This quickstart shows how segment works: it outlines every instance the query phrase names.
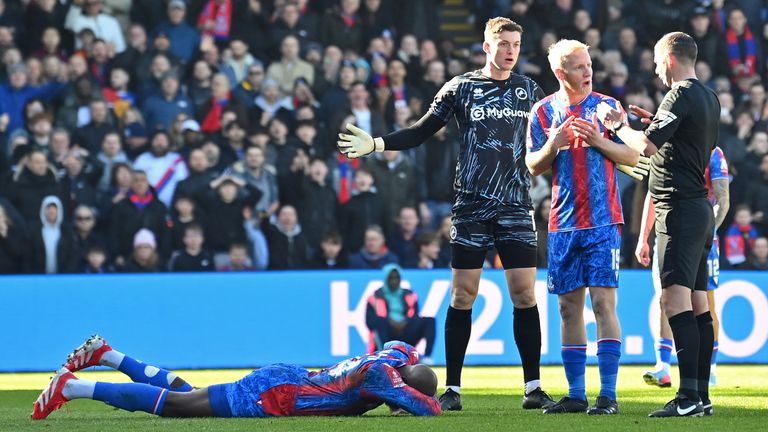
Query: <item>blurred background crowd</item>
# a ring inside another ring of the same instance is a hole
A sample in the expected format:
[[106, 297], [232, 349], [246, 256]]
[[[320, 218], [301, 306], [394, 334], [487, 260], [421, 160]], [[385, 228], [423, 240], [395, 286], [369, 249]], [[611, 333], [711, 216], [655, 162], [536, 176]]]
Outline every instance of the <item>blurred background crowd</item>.
[[[768, 270], [768, 105], [766, 101], [766, 54], [768, 50], [768, 2], [761, 0], [62, 0], [0, 0], [0, 273], [71, 273], [376, 268], [395, 262], [409, 269], [450, 267], [449, 234], [454, 172], [460, 144], [454, 121], [421, 146], [404, 152], [385, 152], [360, 160], [347, 160], [336, 152], [337, 133], [349, 122], [376, 136], [407, 127], [426, 113], [435, 94], [450, 77], [483, 67], [482, 29], [488, 17], [504, 15], [524, 26], [522, 51], [516, 71], [531, 77], [549, 94], [559, 88], [546, 60], [546, 47], [563, 37], [587, 42], [593, 61], [595, 90], [654, 112], [666, 90], [654, 75], [652, 44], [667, 31], [686, 30], [699, 46], [698, 78], [717, 92], [721, 102], [720, 141], [732, 175], [730, 213], [719, 231], [722, 268]], [[620, 176], [626, 224], [623, 231], [623, 268], [636, 266], [633, 256], [647, 184]], [[546, 176], [534, 178], [531, 191], [540, 243], [539, 267], [546, 268], [546, 222], [551, 184]], [[499, 265], [489, 253], [487, 267]]]

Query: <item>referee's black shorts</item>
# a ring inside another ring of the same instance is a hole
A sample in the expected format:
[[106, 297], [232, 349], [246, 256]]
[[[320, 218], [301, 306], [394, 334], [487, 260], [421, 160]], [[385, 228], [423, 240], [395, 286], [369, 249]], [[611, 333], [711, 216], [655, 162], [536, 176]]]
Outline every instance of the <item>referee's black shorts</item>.
[[694, 290], [706, 291], [708, 280], [707, 258], [713, 242], [714, 218], [712, 206], [706, 198], [680, 200], [669, 202], [660, 202], [656, 204], [656, 220], [655, 227], [658, 244], [658, 259], [660, 274], [661, 287], [666, 288], [672, 285], [681, 285]]

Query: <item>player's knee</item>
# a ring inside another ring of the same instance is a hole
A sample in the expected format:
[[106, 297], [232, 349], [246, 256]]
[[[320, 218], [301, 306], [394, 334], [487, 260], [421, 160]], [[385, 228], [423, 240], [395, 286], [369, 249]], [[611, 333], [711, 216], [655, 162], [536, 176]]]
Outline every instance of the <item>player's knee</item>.
[[583, 314], [580, 308], [576, 305], [572, 303], [568, 302], [560, 302], [559, 307], [560, 315], [563, 322], [568, 323], [576, 321], [583, 319]]
[[466, 289], [462, 289], [458, 287], [454, 287], [451, 300], [451, 306], [457, 309], [470, 309], [476, 299], [477, 293]]

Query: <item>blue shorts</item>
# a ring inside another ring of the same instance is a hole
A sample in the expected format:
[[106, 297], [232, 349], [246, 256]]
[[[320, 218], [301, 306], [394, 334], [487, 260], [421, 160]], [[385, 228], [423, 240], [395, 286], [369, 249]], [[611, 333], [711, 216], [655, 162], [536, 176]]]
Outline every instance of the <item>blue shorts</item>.
[[618, 277], [621, 239], [620, 228], [617, 224], [594, 228], [570, 231], [552, 232], [548, 234], [548, 252], [549, 264], [547, 285], [550, 293], [557, 294], [565, 294], [583, 287], [618, 287]]
[[[713, 238], [713, 243], [707, 258], [708, 277], [707, 290], [714, 290], [718, 288], [719, 284], [719, 241], [716, 232]], [[660, 283], [658, 262], [657, 243], [654, 244], [652, 267], [652, 272], [655, 291], [660, 292], [661, 288]]]
[[305, 368], [297, 365], [283, 364], [275, 364], [254, 371], [236, 382], [211, 386], [208, 388], [210, 404], [217, 417], [267, 417], [289, 415], [293, 412], [297, 396], [296, 389], [308, 372]]

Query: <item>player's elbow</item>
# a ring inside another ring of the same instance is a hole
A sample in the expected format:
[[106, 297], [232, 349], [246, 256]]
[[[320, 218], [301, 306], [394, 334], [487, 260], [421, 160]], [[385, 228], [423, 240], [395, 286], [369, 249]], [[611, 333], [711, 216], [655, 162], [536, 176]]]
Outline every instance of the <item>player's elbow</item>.
[[540, 167], [541, 164], [534, 155], [528, 154], [525, 158], [525, 163], [528, 170], [531, 175], [536, 176], [541, 175], [545, 170]]

